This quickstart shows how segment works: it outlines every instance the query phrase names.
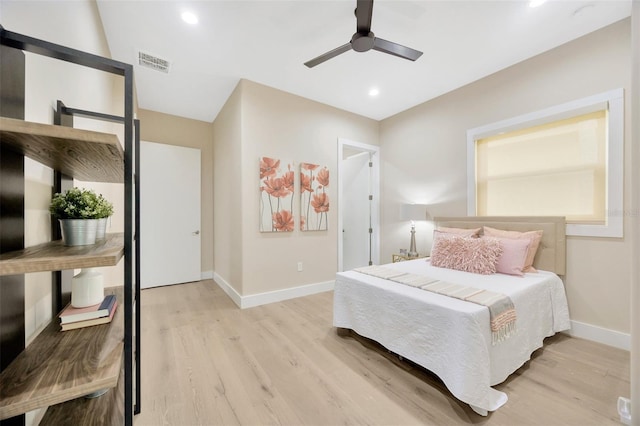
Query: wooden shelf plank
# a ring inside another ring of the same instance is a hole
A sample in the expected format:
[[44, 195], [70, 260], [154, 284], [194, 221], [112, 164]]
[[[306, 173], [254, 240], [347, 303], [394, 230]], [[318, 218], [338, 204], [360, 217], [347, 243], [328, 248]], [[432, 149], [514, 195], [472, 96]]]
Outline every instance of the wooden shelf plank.
[[116, 292], [118, 299], [118, 307], [112, 323], [61, 332], [58, 317], [53, 318], [49, 325], [0, 375], [0, 419], [9, 418], [33, 410], [68, 401], [102, 389], [116, 387], [122, 366], [124, 343], [124, 322], [123, 287], [105, 289], [105, 293]]
[[72, 426], [89, 426], [124, 425], [124, 370], [121, 370], [120, 377], [116, 388], [109, 389], [107, 393], [97, 398], [79, 398], [49, 407], [38, 426], [63, 426], [67, 425]]
[[107, 234], [106, 238], [93, 245], [68, 247], [63, 245], [62, 239], [34, 246], [21, 250], [0, 254], [0, 276], [38, 272], [92, 267], [115, 266], [124, 255], [124, 233], [115, 234]]
[[61, 126], [30, 122], [8, 118], [0, 117], [0, 143], [28, 157], [65, 174], [84, 181], [124, 183], [124, 151], [116, 135]]

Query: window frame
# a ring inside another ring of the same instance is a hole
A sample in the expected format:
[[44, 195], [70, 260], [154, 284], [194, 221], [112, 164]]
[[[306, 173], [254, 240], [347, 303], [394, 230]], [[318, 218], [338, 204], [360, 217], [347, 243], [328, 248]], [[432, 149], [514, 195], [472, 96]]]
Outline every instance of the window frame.
[[476, 140], [495, 135], [504, 132], [513, 131], [583, 114], [603, 109], [608, 109], [607, 137], [606, 182], [606, 203], [605, 224], [585, 224], [567, 223], [566, 228], [566, 236], [612, 237], [623, 238], [623, 184], [624, 162], [624, 90], [619, 88], [534, 112], [473, 128], [467, 131], [467, 215], [476, 216]]

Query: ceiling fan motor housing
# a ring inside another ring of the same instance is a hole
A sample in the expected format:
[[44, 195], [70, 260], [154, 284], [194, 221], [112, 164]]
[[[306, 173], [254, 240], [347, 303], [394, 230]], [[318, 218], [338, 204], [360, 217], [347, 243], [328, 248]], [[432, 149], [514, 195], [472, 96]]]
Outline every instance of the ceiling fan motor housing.
[[369, 32], [366, 34], [356, 32], [353, 36], [351, 40], [352, 49], [358, 52], [365, 52], [373, 48], [375, 39], [375, 36], [373, 32]]

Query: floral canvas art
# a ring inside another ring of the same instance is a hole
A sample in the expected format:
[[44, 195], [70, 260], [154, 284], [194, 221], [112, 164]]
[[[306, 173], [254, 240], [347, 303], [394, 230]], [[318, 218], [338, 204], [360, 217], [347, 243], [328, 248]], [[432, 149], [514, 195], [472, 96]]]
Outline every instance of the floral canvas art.
[[300, 228], [302, 231], [323, 230], [328, 230], [328, 215], [330, 204], [327, 189], [329, 186], [329, 171], [327, 167], [303, 162], [300, 166], [300, 191], [301, 195], [300, 202]]
[[294, 228], [293, 203], [294, 181], [294, 173], [291, 162], [287, 163], [285, 171], [281, 171], [281, 160], [268, 157], [261, 157], [260, 162], [260, 232], [292, 232]]

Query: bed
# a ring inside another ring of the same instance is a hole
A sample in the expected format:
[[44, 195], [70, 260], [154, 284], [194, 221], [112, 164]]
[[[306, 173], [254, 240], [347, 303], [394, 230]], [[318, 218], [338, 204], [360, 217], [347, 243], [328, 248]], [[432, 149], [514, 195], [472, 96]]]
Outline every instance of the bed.
[[334, 294], [334, 312], [333, 323], [341, 336], [351, 331], [378, 342], [388, 350], [417, 364], [437, 375], [456, 398], [469, 405], [477, 414], [486, 415], [507, 403], [508, 395], [493, 388], [530, 359], [532, 353], [542, 346], [545, 338], [570, 328], [569, 315], [563, 282], [560, 276], [565, 275], [565, 220], [559, 217], [475, 217], [445, 218], [434, 218], [436, 228], [444, 227], [469, 229], [487, 226], [499, 229], [520, 232], [542, 229], [543, 233], [533, 264], [538, 272], [515, 276], [498, 273], [485, 275], [432, 266], [429, 259], [420, 259], [383, 265], [384, 270], [415, 276], [427, 276], [434, 279], [499, 293], [511, 299], [516, 312], [515, 331], [501, 341], [493, 342], [488, 307], [414, 287], [354, 270], [337, 273]]

